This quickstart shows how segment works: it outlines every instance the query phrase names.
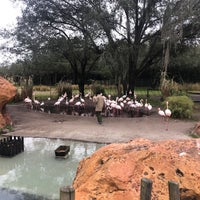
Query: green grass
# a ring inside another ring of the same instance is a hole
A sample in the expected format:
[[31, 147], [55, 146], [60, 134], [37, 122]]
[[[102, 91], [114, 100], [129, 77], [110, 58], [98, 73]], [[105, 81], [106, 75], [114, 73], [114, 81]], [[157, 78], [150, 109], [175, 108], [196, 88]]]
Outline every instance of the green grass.
[[34, 93], [33, 93], [36, 99], [41, 100], [46, 100], [50, 97], [52, 99], [57, 99], [57, 92], [55, 91], [34, 91]]
[[[56, 88], [56, 86], [47, 86], [41, 85], [43, 86], [34, 86], [33, 89], [33, 94], [35, 97], [37, 99], [41, 101], [42, 100], [46, 100], [50, 97], [52, 99], [56, 99], [58, 98], [58, 94]], [[135, 91], [136, 94], [138, 99], [144, 98], [142, 99], [144, 99], [148, 98], [149, 102], [154, 102], [154, 104], [158, 104], [160, 100], [161, 92], [158, 90], [147, 90], [147, 88], [142, 87], [140, 88], [136, 88]], [[105, 90], [106, 95], [111, 94], [112, 97], [116, 97], [117, 95], [117, 90], [116, 86], [112, 85], [108, 86], [108, 85], [103, 86], [103, 87]], [[85, 88], [85, 94], [89, 92], [93, 95], [91, 88], [92, 88], [91, 85], [86, 85]], [[72, 88], [73, 89], [72, 94], [77, 94], [79, 93], [77, 85], [73, 85]], [[21, 90], [22, 89], [18, 88], [18, 89], [19, 94]]]

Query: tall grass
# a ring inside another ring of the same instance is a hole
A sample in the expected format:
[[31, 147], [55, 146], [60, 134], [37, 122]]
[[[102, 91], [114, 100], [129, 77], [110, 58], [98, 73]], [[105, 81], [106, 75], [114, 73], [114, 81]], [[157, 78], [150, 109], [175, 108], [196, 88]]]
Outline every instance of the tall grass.
[[[43, 100], [48, 98], [49, 97], [53, 98], [51, 99], [56, 99], [58, 96], [58, 91], [56, 86], [49, 86], [41, 85], [37, 85], [33, 87], [33, 94], [37, 99], [41, 99]], [[140, 98], [147, 98], [147, 96], [150, 98], [156, 96], [160, 96], [161, 94], [159, 90], [148, 90], [147, 88], [141, 87], [135, 89], [135, 92], [139, 99]], [[103, 89], [104, 87], [105, 93], [106, 95], [110, 94], [111, 96], [116, 97], [117, 95], [117, 89], [115, 85], [102, 85]], [[85, 94], [90, 92], [92, 96], [93, 94], [94, 96], [92, 89], [92, 85], [85, 85]], [[72, 94], [79, 94], [78, 85], [72, 85]], [[22, 89], [18, 88], [19, 91]]]
[[[52, 99], [57, 99], [58, 97], [58, 93], [57, 88], [58, 87], [54, 86], [37, 85], [33, 87], [33, 95], [39, 100], [45, 100], [49, 97]], [[149, 89], [145, 87], [136, 87], [135, 90], [135, 94], [137, 95], [138, 99], [142, 98], [144, 99], [149, 98], [147, 99], [156, 103], [154, 104], [160, 103], [161, 93], [161, 91], [157, 89]], [[177, 90], [186, 91], [200, 91], [200, 83], [195, 83], [197, 84], [184, 84], [177, 86], [180, 88]], [[105, 85], [101, 84], [104, 89], [106, 95], [110, 94], [112, 97], [116, 97], [117, 95], [117, 89], [115, 85]], [[94, 96], [92, 89], [92, 85], [85, 85], [85, 94], [90, 92], [92, 96], [93, 94]], [[72, 85], [72, 94], [79, 94], [78, 85]], [[21, 90], [20, 88], [19, 88], [18, 89], [19, 94]]]
[[38, 86], [34, 86], [33, 89], [33, 95], [36, 99], [41, 100], [46, 100], [50, 97], [52, 99], [57, 99], [58, 94], [55, 86], [50, 86], [40, 85]]
[[192, 83], [194, 84], [188, 83], [186, 84], [185, 82], [182, 86], [184, 90], [188, 91], [186, 92], [190, 91], [194, 91], [193, 92], [197, 91], [200, 92], [200, 83]]

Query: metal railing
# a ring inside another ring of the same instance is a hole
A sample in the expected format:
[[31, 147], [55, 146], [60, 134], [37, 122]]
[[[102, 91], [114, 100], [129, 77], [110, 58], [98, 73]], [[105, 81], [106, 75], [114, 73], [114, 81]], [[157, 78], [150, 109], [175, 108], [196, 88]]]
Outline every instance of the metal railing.
[[1, 156], [12, 157], [24, 151], [24, 138], [22, 137], [12, 136], [8, 136], [10, 137], [6, 137], [2, 139], [0, 139], [0, 154]]

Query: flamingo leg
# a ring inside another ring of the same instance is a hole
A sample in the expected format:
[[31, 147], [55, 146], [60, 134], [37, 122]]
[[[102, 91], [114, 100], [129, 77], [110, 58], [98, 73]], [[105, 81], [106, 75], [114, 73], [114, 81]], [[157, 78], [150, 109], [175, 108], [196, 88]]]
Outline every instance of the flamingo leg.
[[166, 117], [166, 131], [168, 131], [169, 123], [169, 117]]

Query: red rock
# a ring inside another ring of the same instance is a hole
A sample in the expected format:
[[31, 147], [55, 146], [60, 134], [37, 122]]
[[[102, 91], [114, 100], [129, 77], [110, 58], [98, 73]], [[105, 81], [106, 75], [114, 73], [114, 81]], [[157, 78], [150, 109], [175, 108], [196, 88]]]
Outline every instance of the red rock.
[[0, 77], [0, 128], [2, 128], [6, 126], [7, 125], [11, 124], [11, 120], [9, 115], [6, 111], [6, 104], [11, 101], [16, 94], [16, 87], [15, 87], [8, 81], [2, 77]]
[[194, 134], [198, 136], [200, 136], [200, 122], [198, 122], [195, 126], [192, 132]]
[[200, 156], [197, 148], [195, 139], [183, 140], [178, 141], [174, 140], [158, 142], [153, 142], [143, 139], [137, 139], [127, 143], [117, 144], [111, 144], [101, 148], [89, 157], [82, 160], [79, 164], [73, 184], [76, 194], [76, 200], [108, 200], [106, 199], [115, 200], [139, 200], [141, 179], [146, 178], [151, 179], [153, 183], [152, 194], [152, 200], [169, 200], [168, 189], [168, 181], [171, 180], [179, 183], [181, 194], [181, 199], [193, 199], [200, 200], [200, 161], [199, 163]]

